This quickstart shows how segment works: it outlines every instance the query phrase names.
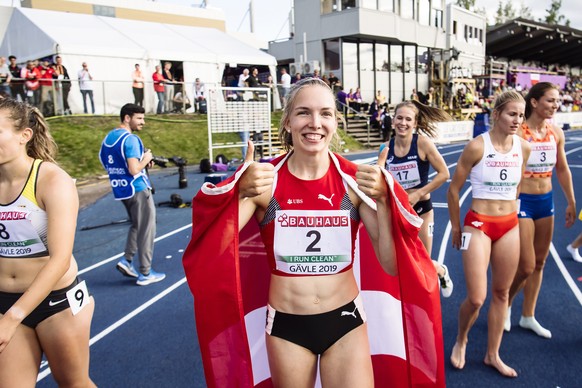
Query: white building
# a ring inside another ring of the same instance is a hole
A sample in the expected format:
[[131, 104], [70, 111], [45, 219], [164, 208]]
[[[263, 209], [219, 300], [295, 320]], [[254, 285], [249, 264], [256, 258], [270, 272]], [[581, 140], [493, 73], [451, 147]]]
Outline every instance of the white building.
[[451, 60], [449, 70], [453, 70], [452, 78], [458, 78], [462, 77], [469, 78], [473, 75], [482, 75], [486, 57], [485, 50], [486, 32], [487, 24], [485, 16], [474, 13], [451, 3], [447, 5], [446, 20], [446, 34], [447, 38], [446, 45], [448, 49], [454, 49], [459, 51], [458, 57]]
[[[288, 41], [270, 42], [269, 53], [275, 56], [280, 64], [289, 64], [291, 70], [310, 72], [317, 67], [322, 74], [333, 73], [342, 80], [345, 89], [361, 87], [362, 97], [370, 102], [378, 89], [388, 98], [388, 102], [393, 104], [409, 98], [413, 89], [423, 92], [429, 89], [429, 80], [431, 52], [444, 52], [458, 45], [463, 54], [459, 56], [458, 62], [471, 67], [474, 71], [484, 64], [485, 41], [485, 19], [455, 6], [446, 7], [444, 0], [294, 0], [292, 36]], [[457, 25], [457, 34], [451, 33], [452, 25]], [[445, 23], [445, 8], [450, 14]], [[467, 25], [467, 38], [463, 35]]]

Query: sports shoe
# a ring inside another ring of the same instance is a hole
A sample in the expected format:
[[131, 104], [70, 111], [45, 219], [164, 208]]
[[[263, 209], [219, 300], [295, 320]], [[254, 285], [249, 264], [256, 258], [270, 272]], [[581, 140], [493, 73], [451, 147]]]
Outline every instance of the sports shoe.
[[439, 276], [439, 278], [441, 289], [442, 294], [444, 298], [446, 298], [450, 297], [453, 291], [454, 284], [453, 283], [451, 278], [450, 277], [448, 269], [446, 265], [442, 264], [441, 265], [445, 272], [443, 276]]
[[582, 258], [579, 253], [577, 248], [572, 247], [572, 246], [570, 243], [567, 247], [568, 252], [571, 254], [574, 261], [582, 263]]
[[132, 263], [127, 260], [126, 258], [123, 258], [117, 263], [116, 268], [125, 276], [137, 278], [138, 277], [138, 273], [137, 272], [134, 268]]
[[156, 272], [152, 269], [150, 269], [150, 273], [148, 275], [140, 274], [136, 283], [138, 285], [142, 286], [147, 285], [158, 282], [163, 280], [166, 276], [164, 273], [160, 273]]

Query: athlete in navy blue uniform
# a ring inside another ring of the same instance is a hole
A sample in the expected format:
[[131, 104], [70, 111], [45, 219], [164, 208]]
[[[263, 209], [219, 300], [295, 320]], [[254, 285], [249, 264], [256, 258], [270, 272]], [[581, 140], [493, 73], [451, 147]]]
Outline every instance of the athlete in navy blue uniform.
[[[430, 194], [446, 182], [449, 177], [449, 171], [443, 158], [430, 138], [436, 135], [435, 122], [448, 121], [453, 120], [450, 116], [440, 109], [429, 107], [415, 100], [401, 102], [397, 105], [393, 122], [394, 136], [388, 143], [389, 150], [386, 167], [407, 192], [409, 196], [409, 202], [417, 213], [424, 221], [419, 234], [422, 241], [430, 256], [431, 255], [434, 224], [434, 214]], [[449, 297], [453, 290], [453, 283], [449, 275], [448, 268], [443, 264], [433, 261], [440, 280], [441, 290], [443, 297]], [[438, 174], [429, 182], [429, 170], [431, 166]]]

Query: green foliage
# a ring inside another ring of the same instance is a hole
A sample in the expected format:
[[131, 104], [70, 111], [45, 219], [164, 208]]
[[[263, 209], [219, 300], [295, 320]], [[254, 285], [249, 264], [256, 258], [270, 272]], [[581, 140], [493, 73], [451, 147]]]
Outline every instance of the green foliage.
[[570, 24], [570, 20], [566, 19], [564, 15], [560, 14], [560, 9], [562, 4], [562, 0], [551, 0], [550, 8], [546, 10], [546, 14], [545, 21], [546, 23], [555, 25], [563, 23], [567, 26], [571, 25]]
[[475, 6], [476, 0], [456, 0], [456, 2], [455, 4], [460, 7], [464, 8], [468, 10], [472, 10], [470, 9]]
[[[94, 178], [106, 174], [99, 160], [98, 155], [102, 141], [108, 132], [119, 125], [119, 116], [61, 116], [47, 119], [51, 128], [51, 132], [59, 148], [57, 161], [73, 178], [82, 179]], [[156, 156], [170, 157], [177, 156], [187, 159], [189, 165], [198, 165], [201, 159], [208, 157], [208, 137], [206, 115], [146, 115], [146, 124], [139, 134], [146, 148], [150, 148]], [[215, 143], [240, 142], [240, 136], [236, 133], [214, 135]], [[357, 150], [363, 147], [340, 130], [340, 135], [345, 143], [343, 147], [352, 150]], [[240, 148], [226, 148], [219, 151], [215, 150], [214, 154], [222, 153], [230, 159], [235, 158], [240, 158], [241, 154]], [[271, 117], [272, 127], [277, 128], [282, 112], [274, 112]]]

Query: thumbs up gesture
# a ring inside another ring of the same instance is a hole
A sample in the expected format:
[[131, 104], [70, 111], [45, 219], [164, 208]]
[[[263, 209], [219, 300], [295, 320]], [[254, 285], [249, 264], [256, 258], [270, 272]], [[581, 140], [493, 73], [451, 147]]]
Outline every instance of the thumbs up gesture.
[[239, 198], [255, 197], [271, 191], [275, 173], [274, 170], [274, 166], [270, 163], [258, 163], [254, 161], [254, 143], [249, 139], [248, 144], [247, 152], [244, 159], [244, 163], [250, 163], [250, 164], [242, 176], [239, 183]]
[[367, 164], [358, 165], [358, 170], [356, 174], [356, 181], [358, 185], [358, 188], [368, 196], [378, 201], [385, 201], [388, 191], [388, 189], [382, 170], [385, 166], [388, 154], [388, 147], [384, 147], [380, 152], [377, 163], [376, 165], [365, 165]]

